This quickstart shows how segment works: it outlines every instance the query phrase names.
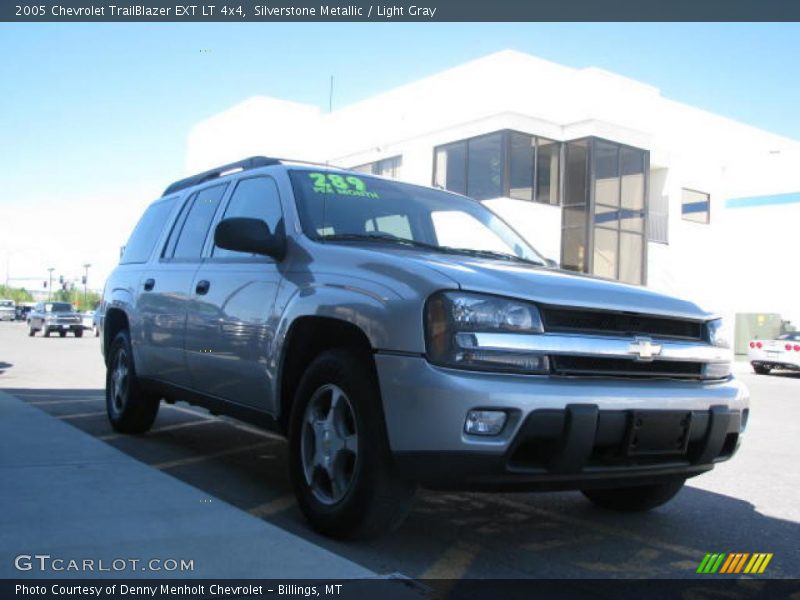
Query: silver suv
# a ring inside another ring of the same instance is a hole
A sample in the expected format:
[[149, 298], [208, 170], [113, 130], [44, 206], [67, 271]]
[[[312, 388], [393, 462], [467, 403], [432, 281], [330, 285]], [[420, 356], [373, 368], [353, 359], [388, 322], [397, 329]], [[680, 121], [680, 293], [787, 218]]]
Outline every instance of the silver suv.
[[301, 509], [317, 530], [335, 537], [370, 537], [397, 526], [408, 510], [416, 485], [444, 489], [579, 490], [599, 506], [626, 511], [651, 509], [677, 494], [686, 478], [703, 473], [735, 453], [748, 416], [748, 391], [731, 376], [731, 353], [719, 320], [691, 303], [642, 288], [561, 271], [540, 255], [510, 226], [478, 202], [452, 193], [326, 167], [255, 157], [175, 182], [145, 211], [106, 287], [103, 303], [107, 410], [114, 429], [135, 434], [150, 429], [161, 401], [185, 401], [283, 433], [289, 440], [291, 477]]

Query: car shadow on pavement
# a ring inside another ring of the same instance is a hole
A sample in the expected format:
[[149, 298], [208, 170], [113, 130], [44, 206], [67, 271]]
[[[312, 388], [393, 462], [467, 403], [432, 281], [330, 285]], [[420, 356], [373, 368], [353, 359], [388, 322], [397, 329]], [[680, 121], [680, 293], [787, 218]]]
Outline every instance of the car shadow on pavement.
[[[473, 578], [576, 578], [618, 577], [667, 578], [698, 577], [695, 572], [706, 553], [773, 553], [763, 577], [800, 577], [800, 523], [764, 514], [746, 500], [692, 487], [691, 481], [672, 502], [648, 513], [617, 513], [596, 508], [579, 493], [512, 493], [420, 492], [408, 518], [397, 532], [369, 542], [341, 542], [325, 538], [311, 531], [294, 502], [286, 470], [286, 443], [228, 419], [212, 418], [205, 412], [180, 404], [175, 407], [163, 404], [151, 432], [136, 437], [113, 432], [105, 416], [104, 391], [99, 389], [7, 389], [3, 390], [137, 459], [208, 493], [210, 498], [224, 501], [380, 573], [398, 572], [409, 576], [448, 579]], [[732, 477], [738, 477], [735, 460], [721, 467]]]

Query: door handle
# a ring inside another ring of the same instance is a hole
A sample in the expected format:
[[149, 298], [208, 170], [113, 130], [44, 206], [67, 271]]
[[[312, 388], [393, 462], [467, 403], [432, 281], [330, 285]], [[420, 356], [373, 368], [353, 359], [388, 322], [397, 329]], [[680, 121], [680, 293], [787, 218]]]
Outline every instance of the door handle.
[[210, 282], [206, 280], [201, 280], [196, 284], [196, 288], [195, 290], [197, 294], [202, 295], [206, 294], [210, 288]]
[[145, 291], [149, 291], [153, 290], [155, 284], [155, 280], [151, 278], [148, 279], [144, 281], [143, 287]]

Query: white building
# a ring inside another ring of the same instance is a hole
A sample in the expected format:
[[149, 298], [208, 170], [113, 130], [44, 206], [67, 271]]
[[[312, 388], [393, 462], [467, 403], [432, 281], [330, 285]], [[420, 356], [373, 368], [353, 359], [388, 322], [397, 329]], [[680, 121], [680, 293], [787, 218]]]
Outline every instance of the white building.
[[597, 68], [573, 69], [514, 51], [502, 51], [326, 114], [317, 107], [264, 97], [252, 98], [195, 126], [188, 139], [187, 170], [192, 173], [252, 155], [289, 157], [366, 170], [426, 185], [438, 185], [478, 198], [504, 217], [543, 254], [559, 261], [563, 267], [643, 285], [696, 300], [699, 304], [730, 317], [736, 313], [777, 313], [800, 324], [799, 286], [793, 270], [800, 249], [797, 232], [800, 221], [800, 143], [666, 98], [654, 87]]

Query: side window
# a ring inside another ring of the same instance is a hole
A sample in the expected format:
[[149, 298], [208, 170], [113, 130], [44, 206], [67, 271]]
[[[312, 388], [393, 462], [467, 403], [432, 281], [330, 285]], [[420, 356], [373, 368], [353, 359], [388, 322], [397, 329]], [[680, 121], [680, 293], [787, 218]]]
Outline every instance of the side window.
[[203, 245], [211, 222], [227, 186], [221, 185], [201, 190], [195, 195], [188, 209], [188, 213], [178, 236], [172, 256], [174, 258], [199, 258], [201, 254]]
[[[270, 232], [274, 233], [283, 218], [277, 186], [271, 177], [254, 177], [239, 181], [226, 208], [223, 218], [244, 217], [261, 219], [269, 225]], [[215, 247], [213, 253], [213, 257], [240, 257], [251, 256], [248, 254]]]
[[147, 261], [158, 238], [161, 233], [176, 199], [173, 197], [153, 204], [146, 210], [130, 237], [120, 260], [120, 264], [133, 263], [143, 263]]

